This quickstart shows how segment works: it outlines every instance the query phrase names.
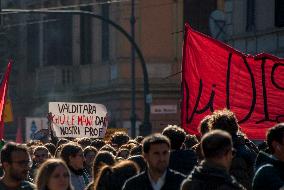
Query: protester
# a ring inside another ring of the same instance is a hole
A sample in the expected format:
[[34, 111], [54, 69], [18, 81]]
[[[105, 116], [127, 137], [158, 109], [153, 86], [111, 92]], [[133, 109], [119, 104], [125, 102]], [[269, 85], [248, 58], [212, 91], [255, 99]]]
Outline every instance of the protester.
[[182, 181], [185, 177], [184, 175], [168, 168], [169, 163], [170, 151], [170, 143], [169, 139], [165, 136], [160, 134], [154, 134], [147, 137], [143, 140], [143, 156], [147, 163], [147, 170], [127, 180], [124, 185], [123, 190], [143, 190], [147, 189], [152, 190], [150, 189], [157, 190], [155, 189], [168, 190], [179, 189], [180, 185]]
[[215, 130], [205, 134], [201, 141], [201, 147], [204, 154], [204, 160], [197, 166], [194, 169], [181, 186], [181, 190], [192, 190], [190, 189], [199, 190], [219, 190], [223, 189], [234, 190], [241, 190], [245, 188], [234, 179], [234, 177], [229, 174], [230, 165], [234, 154], [234, 150], [232, 146], [232, 139], [229, 133], [219, 130]]
[[33, 155], [33, 164], [32, 168], [30, 172], [32, 177], [34, 178], [36, 175], [36, 173], [41, 164], [47, 160], [47, 159], [51, 157], [51, 156], [48, 150], [45, 146], [38, 146], [34, 148]]
[[[204, 117], [200, 122], [198, 129], [199, 129], [200, 137], [201, 138], [208, 132], [209, 132], [210, 128], [209, 130], [209, 123], [211, 116], [212, 115], [208, 115]], [[202, 163], [201, 162], [204, 158], [201, 148], [201, 143], [197, 143], [197, 144], [192, 147], [192, 148], [195, 152], [197, 156], [198, 163]]]
[[169, 164], [169, 168], [173, 169], [186, 175], [190, 173], [193, 168], [197, 163], [197, 157], [194, 151], [191, 149], [182, 150], [181, 148], [183, 144], [186, 137], [186, 135], [185, 131], [181, 128], [177, 126], [173, 125], [169, 125], [163, 130], [162, 134], [169, 138], [170, 140], [171, 146], [170, 159]]
[[128, 149], [124, 148], [120, 148], [117, 152], [116, 157], [118, 158], [127, 159], [129, 157], [130, 153], [130, 151]]
[[114, 155], [110, 152], [106, 151], [99, 151], [94, 160], [93, 165], [93, 178], [96, 178], [98, 174], [100, 169], [103, 165], [107, 165], [111, 166], [115, 164], [115, 159]]
[[229, 133], [232, 137], [233, 145], [236, 150], [236, 155], [233, 159], [232, 164], [230, 170], [230, 174], [236, 177], [237, 181], [242, 184], [245, 188], [250, 189], [252, 188], [252, 181], [254, 173], [254, 165], [257, 154], [256, 146], [250, 141], [240, 132], [240, 128], [236, 117], [234, 113], [226, 109], [222, 110], [218, 110], [214, 111], [210, 118], [209, 124], [209, 128], [212, 130], [218, 129], [223, 130]]
[[87, 146], [83, 151], [83, 152], [85, 159], [85, 168], [89, 176], [92, 178], [93, 171], [92, 169], [94, 160], [98, 152], [97, 149], [91, 146]]
[[131, 156], [127, 159], [132, 161], [134, 162], [138, 165], [139, 169], [140, 173], [141, 172], [145, 171], [147, 166], [145, 161], [142, 155], [134, 155], [136, 156]]
[[60, 159], [50, 159], [41, 165], [41, 166], [38, 171], [36, 178], [36, 182], [37, 190], [73, 190], [70, 179], [71, 179], [70, 172], [68, 168], [64, 162]]
[[72, 185], [74, 188], [74, 190], [80, 190], [84, 189], [89, 182], [89, 177], [85, 171], [84, 173], [84, 161], [85, 161], [82, 148], [77, 144], [75, 143], [68, 143], [64, 145], [61, 151], [60, 156], [65, 162], [71, 172], [71, 181]]
[[284, 190], [284, 123], [280, 123], [273, 127], [268, 130], [266, 140], [271, 154], [268, 154], [262, 151], [258, 155], [256, 163], [259, 164], [255, 167], [258, 169], [255, 174], [253, 181], [253, 190], [262, 189], [277, 190], [282, 187]]
[[53, 158], [55, 155], [56, 148], [55, 145], [52, 143], [47, 143], [43, 145], [47, 148]]
[[122, 145], [127, 143], [130, 139], [130, 137], [124, 132], [116, 132], [112, 135], [111, 139], [111, 143], [118, 146], [117, 148], [120, 148]]
[[113, 166], [110, 166], [106, 165], [101, 168], [99, 174], [95, 180], [94, 183], [89, 185], [87, 189], [90, 190], [121, 190], [122, 187], [126, 180], [135, 175], [138, 174], [139, 170], [138, 166], [135, 163], [131, 161], [124, 160], [124, 161], [119, 162]]
[[1, 164], [4, 171], [4, 175], [3, 176], [0, 180], [0, 189], [2, 190], [19, 189], [30, 190], [34, 190], [35, 186], [31, 183], [27, 181], [26, 181], [28, 174], [29, 171], [32, 165], [32, 162], [28, 151], [27, 146], [10, 142], [5, 145], [1, 151]]

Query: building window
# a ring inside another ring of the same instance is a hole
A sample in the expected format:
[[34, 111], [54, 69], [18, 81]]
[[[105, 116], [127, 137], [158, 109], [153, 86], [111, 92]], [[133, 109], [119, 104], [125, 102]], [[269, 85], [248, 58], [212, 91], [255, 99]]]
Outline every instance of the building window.
[[72, 22], [73, 16], [67, 15], [57, 15], [49, 14], [45, 16], [44, 29], [44, 65], [72, 65]]
[[247, 18], [246, 27], [246, 31], [254, 31], [255, 29], [255, 0], [247, 0]]
[[283, 27], [284, 25], [284, 1], [282, 0], [275, 0], [275, 26], [278, 27]]
[[[81, 60], [81, 64], [91, 64], [92, 62], [92, 21], [92, 17], [87, 15], [81, 15], [80, 18], [80, 44]], [[83, 11], [93, 12], [92, 11], [92, 6], [85, 6], [80, 9]]]
[[[109, 28], [109, 24], [106, 22], [102, 22], [102, 31], [101, 29], [102, 35], [102, 62], [109, 61], [109, 34], [110, 36]], [[101, 13], [104, 18], [109, 19], [109, 4], [102, 4], [101, 7]]]
[[193, 28], [201, 32], [206, 34], [210, 34], [209, 29], [209, 17], [212, 12], [213, 11], [217, 9], [217, 0], [184, 0], [184, 22], [188, 22]]

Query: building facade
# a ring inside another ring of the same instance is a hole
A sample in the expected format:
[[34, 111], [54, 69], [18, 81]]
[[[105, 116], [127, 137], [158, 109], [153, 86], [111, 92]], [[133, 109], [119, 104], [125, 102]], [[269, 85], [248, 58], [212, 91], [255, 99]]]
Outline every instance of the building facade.
[[[11, 74], [10, 96], [12, 101], [15, 122], [6, 125], [6, 133], [8, 138], [14, 138], [16, 127], [25, 128], [24, 117], [45, 117], [48, 111], [48, 102], [54, 101], [67, 102], [86, 102], [103, 104], [107, 107], [110, 117], [110, 127], [125, 127], [130, 129], [131, 103], [131, 47], [129, 41], [119, 32], [115, 28], [100, 20], [85, 16], [74, 15], [44, 14], [23, 14], [5, 15], [6, 22], [2, 25], [11, 25], [8, 19], [16, 21], [14, 28], [9, 27], [15, 34], [9, 33], [19, 48], [13, 56], [15, 60], [12, 71], [18, 71]], [[144, 56], [148, 72], [150, 91], [149, 102], [151, 106], [150, 121], [152, 125], [152, 132], [160, 131], [168, 124], [180, 124], [179, 102], [180, 96], [179, 88], [180, 80], [180, 65], [182, 53], [182, 46], [183, 12], [183, 2], [170, 0], [159, 1], [155, 0], [135, 0], [136, 22], [136, 41]], [[130, 33], [131, 1], [111, 2], [95, 0], [58, 0], [54, 1], [44, 0], [28, 0], [8, 1], [2, 4], [3, 8], [26, 9], [60, 9], [90, 11], [113, 21], [121, 26]], [[143, 89], [143, 74], [140, 61], [136, 57], [136, 95], [137, 135], [139, 131], [139, 125], [143, 122], [144, 112]], [[3, 53], [4, 57], [8, 54]]]

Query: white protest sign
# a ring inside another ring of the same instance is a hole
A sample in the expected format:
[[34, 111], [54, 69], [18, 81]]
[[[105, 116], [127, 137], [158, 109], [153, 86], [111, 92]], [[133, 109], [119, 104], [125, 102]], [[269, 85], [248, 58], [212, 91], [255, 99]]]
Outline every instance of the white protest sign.
[[52, 115], [52, 128], [55, 133], [55, 136], [60, 137], [82, 137], [99, 138], [103, 138], [105, 134], [108, 124], [107, 111], [105, 106], [100, 104], [90, 103], [79, 103], [57, 102], [49, 102], [49, 111]]

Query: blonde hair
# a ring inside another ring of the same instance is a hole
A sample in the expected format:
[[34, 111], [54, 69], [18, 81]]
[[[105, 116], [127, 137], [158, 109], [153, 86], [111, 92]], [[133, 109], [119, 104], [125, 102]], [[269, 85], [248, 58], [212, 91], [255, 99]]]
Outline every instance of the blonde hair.
[[67, 190], [73, 190], [70, 178], [71, 178], [69, 169], [68, 168], [64, 161], [60, 159], [49, 159], [43, 163], [39, 169], [37, 173], [36, 180], [35, 185], [36, 183], [37, 189], [38, 190], [48, 190], [47, 183], [48, 185], [48, 181], [49, 181], [52, 174], [57, 167], [61, 165], [61, 166], [65, 167], [68, 172], [69, 176], [69, 188], [68, 186]]

